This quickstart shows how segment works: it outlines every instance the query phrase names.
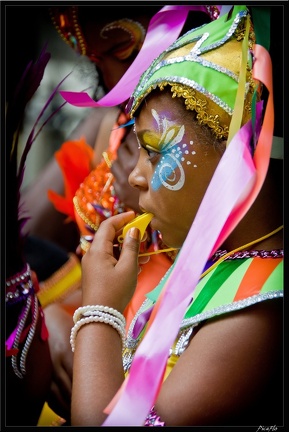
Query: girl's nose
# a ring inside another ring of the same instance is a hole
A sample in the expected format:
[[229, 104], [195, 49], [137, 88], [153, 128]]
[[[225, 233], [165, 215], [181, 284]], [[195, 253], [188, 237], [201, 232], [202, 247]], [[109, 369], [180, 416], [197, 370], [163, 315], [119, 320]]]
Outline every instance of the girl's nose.
[[138, 189], [139, 190], [143, 190], [147, 189], [148, 184], [146, 178], [142, 173], [140, 169], [139, 162], [132, 171], [129, 176], [128, 179], [129, 184], [133, 187]]

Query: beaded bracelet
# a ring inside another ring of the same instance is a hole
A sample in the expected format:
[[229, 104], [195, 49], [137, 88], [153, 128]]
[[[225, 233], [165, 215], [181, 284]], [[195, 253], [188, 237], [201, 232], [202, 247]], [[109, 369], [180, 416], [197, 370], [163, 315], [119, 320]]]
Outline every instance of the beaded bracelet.
[[115, 309], [107, 306], [97, 305], [88, 305], [80, 307], [74, 311], [73, 319], [74, 323], [77, 323], [81, 316], [86, 315], [88, 311], [90, 315], [96, 311], [104, 312], [118, 318], [122, 321], [124, 328], [126, 324], [125, 316], [121, 313]]
[[117, 323], [120, 327], [124, 329], [125, 327], [125, 325], [121, 319], [119, 318], [104, 312], [100, 311], [95, 311], [91, 312], [87, 311], [88, 312], [85, 312], [77, 322], [78, 322], [82, 319], [87, 317], [94, 316], [102, 317], [105, 319], [109, 319]]
[[75, 348], [75, 342], [77, 334], [81, 326], [89, 323], [96, 322], [102, 322], [110, 325], [117, 330], [122, 340], [123, 346], [125, 342], [125, 327], [123, 323], [119, 318], [104, 312], [98, 311], [100, 315], [91, 315], [84, 318], [79, 319], [75, 324], [71, 331], [70, 341], [72, 352], [74, 352]]
[[121, 326], [124, 327], [125, 325], [125, 324], [121, 318], [114, 316], [108, 313], [96, 310], [97, 311], [88, 311], [83, 313], [80, 318], [77, 322], [81, 319], [84, 318], [91, 316], [101, 316], [106, 317], [110, 316], [112, 320], [113, 319], [116, 322]]

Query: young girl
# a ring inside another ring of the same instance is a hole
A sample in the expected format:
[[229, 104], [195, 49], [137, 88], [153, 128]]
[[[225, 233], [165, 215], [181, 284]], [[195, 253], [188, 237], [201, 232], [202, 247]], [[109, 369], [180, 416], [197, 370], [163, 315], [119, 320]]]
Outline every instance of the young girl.
[[[82, 261], [82, 306], [75, 311], [70, 341], [74, 355], [72, 402], [72, 425], [99, 426], [201, 426], [281, 425], [283, 420], [282, 381], [283, 240], [282, 225], [282, 165], [270, 158], [273, 127], [272, 93], [270, 77], [270, 59], [265, 48], [258, 44], [260, 23], [264, 17], [262, 8], [252, 8], [252, 17], [245, 6], [237, 5], [216, 20], [181, 37], [156, 60], [142, 76], [127, 106], [130, 116], [135, 119], [135, 131], [139, 148], [139, 159], [129, 178], [130, 184], [139, 190], [139, 207], [153, 216], [149, 226], [161, 233], [164, 243], [178, 251], [175, 261], [157, 287], [150, 292], [132, 322], [126, 336], [123, 312], [134, 294], [138, 273], [140, 234], [137, 223], [127, 231], [118, 260], [114, 255], [115, 245], [125, 225], [133, 220], [134, 212], [126, 212], [110, 218], [102, 223]], [[262, 82], [267, 86], [268, 96], [266, 106], [261, 101]]]

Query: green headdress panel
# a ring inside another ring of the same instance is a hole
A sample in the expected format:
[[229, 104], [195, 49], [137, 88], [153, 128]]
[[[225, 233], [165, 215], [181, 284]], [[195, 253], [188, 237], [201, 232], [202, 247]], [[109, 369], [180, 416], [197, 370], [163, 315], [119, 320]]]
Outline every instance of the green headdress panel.
[[141, 77], [140, 81], [127, 105], [127, 109], [132, 118], [145, 97], [153, 90], [158, 87], [162, 90], [167, 85], [171, 86], [172, 97], [182, 97], [188, 110], [196, 111], [199, 123], [208, 125], [218, 138], [228, 138], [229, 128], [233, 113], [242, 69], [242, 59], [243, 41], [247, 42], [248, 51], [247, 60], [244, 70], [245, 81], [242, 104], [244, 104], [242, 112], [241, 126], [251, 118], [251, 102], [254, 91], [259, 85], [252, 78], [252, 48], [255, 42], [255, 38], [247, 8], [243, 6], [235, 6], [230, 14], [221, 16], [216, 20], [206, 25], [190, 31], [181, 37], [153, 62], [150, 67]]

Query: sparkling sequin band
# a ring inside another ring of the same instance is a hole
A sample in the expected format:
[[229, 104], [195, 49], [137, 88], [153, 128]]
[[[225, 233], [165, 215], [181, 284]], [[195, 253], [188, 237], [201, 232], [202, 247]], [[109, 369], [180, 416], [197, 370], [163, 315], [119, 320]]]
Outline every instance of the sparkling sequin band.
[[[269, 251], [265, 250], [258, 250], [240, 251], [233, 253], [226, 258], [226, 260], [230, 260], [246, 258], [253, 258], [257, 257], [264, 258], [283, 258], [284, 256], [284, 250], [282, 249], [274, 249]], [[227, 250], [218, 250], [214, 255], [212, 259], [213, 261], [220, 258], [224, 255], [227, 254]]]

